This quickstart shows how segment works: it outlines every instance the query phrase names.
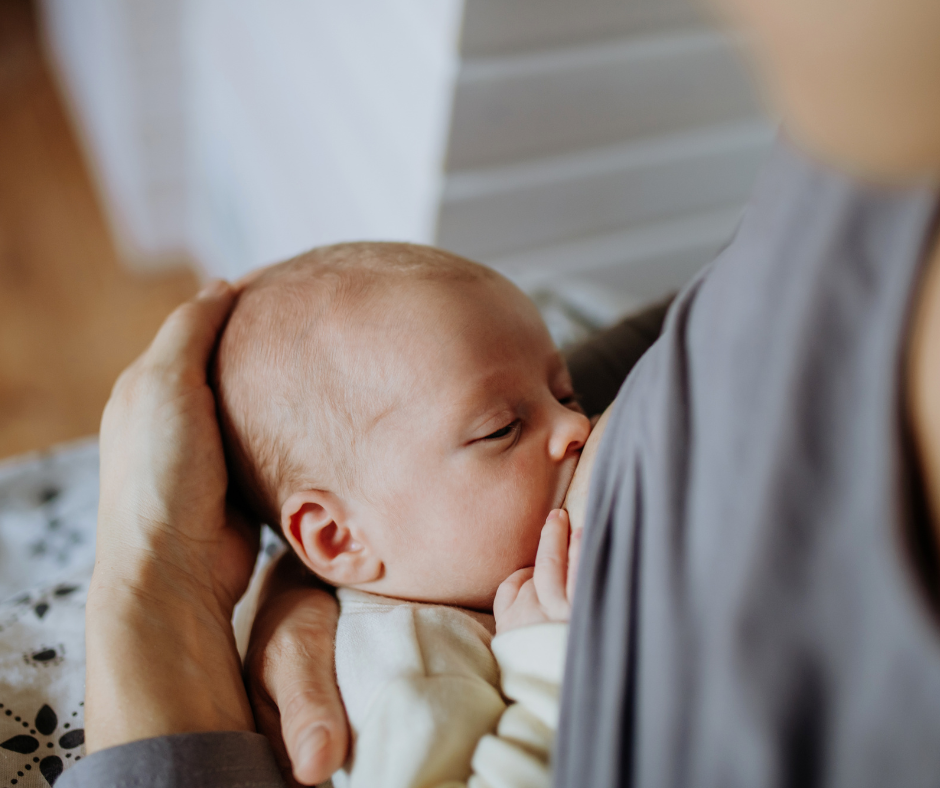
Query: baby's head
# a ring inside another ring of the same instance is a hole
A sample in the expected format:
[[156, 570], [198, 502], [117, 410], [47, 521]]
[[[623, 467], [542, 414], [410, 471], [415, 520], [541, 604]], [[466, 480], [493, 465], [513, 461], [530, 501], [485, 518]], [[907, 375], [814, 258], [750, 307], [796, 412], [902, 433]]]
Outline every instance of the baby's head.
[[217, 354], [215, 379], [222, 424], [234, 479], [251, 507], [268, 522], [278, 523], [294, 550], [315, 573], [332, 583], [402, 598], [489, 608], [498, 584], [515, 570], [533, 563], [541, 528], [550, 510], [560, 506], [591, 427], [575, 402], [568, 372], [532, 302], [507, 280], [487, 268], [433, 248], [392, 243], [360, 243], [321, 248], [263, 271], [244, 289], [224, 331]]

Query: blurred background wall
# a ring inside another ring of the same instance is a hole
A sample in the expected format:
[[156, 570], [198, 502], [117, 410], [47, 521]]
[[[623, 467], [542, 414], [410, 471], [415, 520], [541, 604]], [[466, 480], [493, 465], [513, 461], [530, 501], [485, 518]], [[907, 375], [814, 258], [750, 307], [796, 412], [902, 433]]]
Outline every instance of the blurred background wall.
[[33, 10], [28, 0], [0, 0], [0, 458], [96, 432], [102, 408], [116, 376], [146, 345], [169, 310], [196, 290], [198, 278], [192, 269], [179, 266], [144, 273], [131, 270], [116, 252], [85, 161], [40, 49]]
[[728, 240], [773, 133], [729, 40], [704, 17], [694, 0], [221, 0], [38, 0], [39, 18], [49, 61], [91, 171], [119, 257], [133, 276], [166, 276], [188, 260], [201, 274], [233, 276], [316, 245], [354, 239], [394, 239], [438, 244], [498, 268], [535, 296], [559, 341], [570, 341], [634, 306], [679, 287]]

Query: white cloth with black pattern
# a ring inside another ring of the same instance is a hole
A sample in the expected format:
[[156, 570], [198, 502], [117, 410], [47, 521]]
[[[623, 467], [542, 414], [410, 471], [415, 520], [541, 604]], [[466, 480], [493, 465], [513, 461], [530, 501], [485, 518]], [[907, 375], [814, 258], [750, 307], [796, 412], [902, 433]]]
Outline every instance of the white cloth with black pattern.
[[84, 605], [93, 565], [98, 493], [98, 440], [88, 439], [0, 464], [0, 788], [48, 788], [69, 765], [83, 756], [84, 638]]
[[[89, 581], [93, 570], [99, 483], [99, 455], [97, 438], [90, 438], [0, 463], [0, 788], [47, 788], [84, 753], [83, 707], [85, 667], [84, 611]], [[263, 529], [257, 572], [277, 553], [281, 543], [271, 529]]]

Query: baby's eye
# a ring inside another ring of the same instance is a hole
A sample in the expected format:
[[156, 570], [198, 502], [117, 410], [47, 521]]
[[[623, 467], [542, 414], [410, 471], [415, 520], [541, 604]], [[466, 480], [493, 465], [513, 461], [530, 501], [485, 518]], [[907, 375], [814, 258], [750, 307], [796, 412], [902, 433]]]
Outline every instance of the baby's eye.
[[506, 437], [514, 432], [519, 423], [519, 419], [513, 421], [504, 427], [482, 438], [483, 441], [498, 440]]

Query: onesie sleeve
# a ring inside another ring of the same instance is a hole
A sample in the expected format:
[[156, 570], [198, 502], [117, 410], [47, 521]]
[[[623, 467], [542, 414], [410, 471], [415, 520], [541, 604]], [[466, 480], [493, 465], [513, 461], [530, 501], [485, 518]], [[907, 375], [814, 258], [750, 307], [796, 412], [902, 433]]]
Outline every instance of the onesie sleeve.
[[103, 750], [86, 757], [65, 772], [56, 782], [57, 788], [286, 788], [266, 738], [258, 733], [231, 731], [178, 734], [142, 740]]
[[469, 783], [470, 788], [543, 788], [551, 783], [550, 763], [554, 738], [558, 723], [561, 681], [563, 676], [567, 629], [567, 624], [553, 623], [520, 628], [500, 635], [493, 639], [492, 648], [500, 667], [502, 692], [513, 702], [502, 715], [494, 733], [483, 736], [478, 743], [471, 762], [473, 773]]

